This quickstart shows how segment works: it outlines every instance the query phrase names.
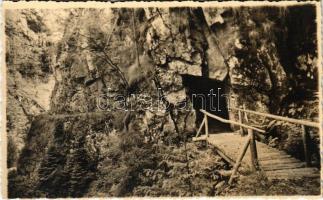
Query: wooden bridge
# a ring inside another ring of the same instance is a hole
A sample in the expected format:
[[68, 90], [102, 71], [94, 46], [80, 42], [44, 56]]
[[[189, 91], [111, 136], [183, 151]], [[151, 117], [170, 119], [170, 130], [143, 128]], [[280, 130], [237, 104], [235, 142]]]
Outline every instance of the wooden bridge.
[[[261, 170], [268, 179], [301, 179], [305, 177], [320, 177], [320, 170], [311, 166], [310, 153], [308, 148], [310, 137], [306, 127], [319, 128], [319, 123], [295, 119], [269, 114], [238, 108], [229, 108], [232, 110], [238, 112], [239, 122], [225, 119], [207, 112], [204, 110], [199, 110], [204, 114], [204, 118], [200, 127], [193, 141], [205, 141], [216, 148], [218, 154], [234, 166], [232, 172], [229, 182], [231, 184], [236, 173], [241, 165], [254, 171]], [[296, 159], [284, 152], [269, 146], [254, 139], [263, 137], [266, 131], [258, 127], [243, 123], [243, 119], [242, 115], [244, 115], [246, 121], [248, 121], [247, 115], [248, 113], [262, 117], [269, 118], [276, 120], [297, 124], [302, 126], [303, 134], [302, 134], [305, 158], [305, 162]], [[209, 133], [208, 122], [208, 117], [215, 119], [221, 122], [239, 126], [240, 130], [235, 132], [215, 133], [216, 134]], [[248, 136], [243, 136], [244, 129], [248, 130]], [[200, 135], [200, 134], [204, 126], [205, 135]], [[247, 151], [249, 146], [250, 151]]]

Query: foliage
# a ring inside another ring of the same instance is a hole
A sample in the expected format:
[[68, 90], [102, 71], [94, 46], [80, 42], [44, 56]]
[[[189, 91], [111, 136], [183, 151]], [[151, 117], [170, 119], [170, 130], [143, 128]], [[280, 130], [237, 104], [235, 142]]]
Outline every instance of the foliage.
[[[238, 64], [233, 68], [233, 74], [241, 77], [237, 82], [239, 86], [234, 86], [238, 97], [238, 101], [240, 105], [244, 104], [248, 109], [280, 115], [298, 119], [316, 120], [318, 115], [318, 99], [316, 95], [317, 89], [317, 50], [315, 12], [315, 7], [309, 5], [307, 6], [294, 6], [283, 8], [262, 7], [258, 9], [246, 8], [240, 9], [235, 12], [236, 23], [239, 28], [241, 46], [236, 45], [235, 52], [235, 56]], [[282, 124], [275, 123], [276, 128], [271, 130], [267, 137], [269, 143], [274, 146], [284, 150], [299, 158], [303, 158], [301, 131], [301, 127], [286, 123]], [[318, 155], [318, 150], [313, 150], [314, 154]]]
[[[90, 151], [87, 136], [92, 134], [91, 128], [86, 125], [85, 121], [98, 126], [108, 120], [111, 116], [101, 115], [101, 117], [97, 114], [89, 119], [82, 117], [81, 118], [75, 117], [52, 118], [49, 116], [41, 116], [33, 122], [27, 138], [27, 144], [23, 150], [18, 162], [18, 169], [17, 174], [10, 177], [9, 182], [14, 188], [9, 187], [9, 195], [12, 197], [19, 195], [18, 197], [66, 197], [70, 196], [79, 197], [84, 195], [87, 191], [88, 186], [93, 179], [94, 181], [98, 156], [94, 152]], [[97, 134], [103, 134], [102, 132]]]
[[[320, 182], [319, 178], [316, 179], [306, 178], [301, 181], [293, 180], [274, 180], [270, 181], [265, 178], [262, 173], [256, 173], [247, 176], [241, 175], [238, 182], [234, 184], [232, 188], [227, 188], [220, 194], [227, 196], [245, 196], [268, 195], [284, 195], [284, 196], [288, 195], [290, 196], [298, 194], [301, 195], [320, 195]], [[303, 183], [306, 182], [306, 184]]]
[[274, 32], [277, 27], [277, 23], [278, 17], [273, 19], [271, 17], [272, 12], [278, 12], [278, 9], [270, 9], [266, 8], [254, 9], [246, 8], [238, 12], [237, 16], [240, 20], [238, 25], [240, 30], [240, 40], [242, 47], [235, 50], [235, 55], [239, 61], [239, 67], [236, 68], [236, 73], [242, 75], [244, 78], [242, 85], [247, 87], [246, 91], [251, 90], [255, 92], [251, 93], [248, 93], [249, 99], [253, 97], [253, 101], [258, 100], [263, 101], [263, 99], [259, 99], [259, 95], [263, 95], [267, 96], [269, 100], [264, 102], [271, 111], [275, 112], [279, 106], [282, 94], [287, 92], [288, 83], [285, 78], [285, 73], [280, 64], [276, 47], [277, 44], [275, 32]]
[[[288, 104], [304, 99], [308, 99], [311, 95], [306, 91], [316, 90], [317, 86], [316, 75], [314, 75], [316, 67], [316, 56], [317, 58], [316, 45], [315, 16], [313, 16], [313, 6], [296, 7], [296, 6], [287, 8], [273, 8], [265, 7], [257, 9], [245, 8], [235, 12], [235, 18], [239, 20], [238, 25], [239, 27], [241, 47], [235, 49], [235, 55], [238, 59], [239, 65], [235, 70], [244, 77], [241, 84], [247, 87], [246, 91], [251, 90], [255, 91], [245, 96], [253, 96], [253, 101], [261, 101], [268, 106], [270, 112], [281, 114], [286, 111], [285, 109]], [[268, 102], [258, 96], [263, 95], [268, 96]], [[295, 20], [296, 17], [301, 20]]]
[[[199, 195], [206, 196], [214, 195], [217, 191], [215, 187], [218, 183], [225, 179], [218, 172], [219, 169], [228, 169], [228, 165], [210, 149], [208, 150], [199, 149], [196, 144], [188, 143], [186, 148], [182, 146], [178, 148], [171, 146], [159, 145], [157, 149], [158, 163], [155, 170], [145, 169], [140, 175], [141, 184], [137, 185], [133, 192], [134, 196], [195, 196]], [[188, 160], [186, 157], [186, 151], [188, 154]]]
[[7, 149], [7, 168], [9, 168], [15, 166], [15, 163], [17, 159], [18, 155], [18, 153], [16, 145], [12, 136], [8, 136]]
[[124, 134], [119, 137], [114, 135], [109, 136], [110, 140], [108, 144], [106, 155], [105, 159], [99, 163], [97, 179], [92, 184], [90, 191], [90, 195], [95, 195], [95, 193], [102, 193], [107, 194], [110, 196], [127, 196], [131, 193], [133, 189], [138, 183], [138, 177], [141, 172], [145, 169], [153, 169], [156, 165], [156, 158], [153, 150], [151, 145], [143, 142], [143, 137], [140, 137], [139, 133], [131, 132]]

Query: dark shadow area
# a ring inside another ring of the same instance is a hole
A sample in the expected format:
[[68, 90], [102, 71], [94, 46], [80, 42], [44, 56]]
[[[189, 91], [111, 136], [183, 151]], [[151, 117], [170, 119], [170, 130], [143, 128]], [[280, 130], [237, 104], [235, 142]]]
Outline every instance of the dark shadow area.
[[[228, 112], [226, 100], [225, 95], [225, 82], [220, 81], [198, 76], [184, 75], [182, 77], [183, 81], [183, 85], [185, 86], [187, 93], [192, 103], [194, 108], [197, 112], [197, 117], [196, 121], [197, 127], [199, 127], [203, 119], [204, 114], [199, 110], [201, 109], [205, 110], [210, 113], [225, 119], [228, 119]], [[211, 118], [208, 116], [209, 132], [213, 133], [220, 132], [231, 131], [230, 126], [227, 124]]]

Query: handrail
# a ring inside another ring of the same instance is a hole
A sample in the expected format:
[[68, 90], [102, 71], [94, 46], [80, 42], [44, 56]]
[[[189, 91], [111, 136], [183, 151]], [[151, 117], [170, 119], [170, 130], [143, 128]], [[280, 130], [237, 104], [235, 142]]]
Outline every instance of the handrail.
[[237, 108], [230, 108], [230, 109], [239, 111], [239, 122], [234, 121], [222, 118], [218, 116], [212, 114], [202, 109], [199, 111], [204, 114], [204, 118], [196, 136], [198, 136], [202, 128], [203, 124], [205, 125], [206, 137], [208, 137], [207, 117], [210, 117], [214, 119], [218, 120], [222, 122], [240, 126], [240, 130], [241, 132], [243, 127], [248, 129], [248, 138], [234, 166], [233, 171], [230, 178], [228, 183], [231, 184], [234, 176], [236, 172], [237, 172], [242, 160], [246, 153], [248, 146], [250, 146], [251, 164], [253, 170], [257, 170], [259, 165], [258, 164], [258, 160], [256, 144], [254, 135], [253, 130], [257, 131], [261, 133], [265, 133], [266, 131], [255, 127], [243, 124], [241, 120], [241, 112], [254, 114], [274, 119], [302, 125], [303, 131], [302, 137], [303, 135], [304, 152], [305, 156], [306, 166], [310, 166], [311, 162], [310, 155], [308, 149], [307, 141], [309, 136], [306, 130], [306, 126], [314, 127], [316, 128], [320, 128], [318, 123], [302, 120], [295, 119], [269, 114], [243, 109]]
[[317, 128], [321, 128], [320, 127], [319, 123], [308, 121], [296, 119], [285, 117], [280, 116], [271, 114], [263, 113], [255, 111], [254, 111], [243, 109], [231, 107], [229, 109], [240, 111], [252, 114], [254, 114], [270, 118], [282, 121], [284, 121], [297, 124], [313, 127]]
[[212, 114], [202, 109], [200, 111], [206, 115], [210, 117], [218, 120], [224, 123], [229, 123], [240, 126], [245, 128], [250, 129], [263, 133], [265, 133], [265, 130], [264, 130], [257, 128], [247, 125], [237, 122], [230, 120], [225, 119]]
[[204, 117], [200, 126], [197, 132], [196, 136], [197, 138], [200, 133], [203, 127], [203, 125], [205, 122], [206, 118]]

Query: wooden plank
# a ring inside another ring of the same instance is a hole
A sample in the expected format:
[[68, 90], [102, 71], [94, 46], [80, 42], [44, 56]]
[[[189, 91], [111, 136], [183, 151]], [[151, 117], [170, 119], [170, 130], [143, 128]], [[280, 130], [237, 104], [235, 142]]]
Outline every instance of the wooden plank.
[[281, 175], [266, 175], [269, 180], [288, 180], [303, 179], [304, 177], [309, 178], [315, 178], [320, 179], [320, 176], [315, 174], [299, 175], [301, 176], [294, 175], [296, 176], [283, 175], [279, 174]]
[[283, 163], [291, 163], [300, 162], [300, 161], [294, 158], [288, 158], [284, 159], [280, 159], [266, 160], [259, 161], [260, 166], [261, 165], [265, 165], [267, 164], [271, 165]]
[[293, 176], [304, 175], [302, 176], [313, 174], [319, 175], [321, 173], [315, 168], [300, 168], [296, 169], [285, 169], [270, 171], [266, 171], [266, 174], [269, 175], [286, 175]]
[[265, 157], [279, 155], [288, 155], [288, 154], [284, 152], [278, 151], [264, 150], [264, 148], [267, 148], [262, 146], [261, 148], [258, 144], [258, 150], [259, 148], [258, 152], [262, 155], [259, 155], [259, 157]]
[[273, 165], [261, 166], [261, 168], [265, 171], [271, 171], [285, 169], [291, 169], [302, 168], [306, 167], [306, 164], [304, 163], [290, 163], [288, 164], [277, 164]]
[[198, 137], [194, 137], [193, 136], [192, 141], [196, 142], [194, 141], [203, 141], [207, 140], [207, 137], [205, 136], [202, 136]]
[[285, 155], [273, 156], [269, 155], [271, 156], [263, 156], [257, 159], [260, 161], [264, 161], [278, 159], [282, 159], [291, 158], [291, 156], [289, 155]]
[[258, 147], [259, 150], [258, 151], [260, 155], [259, 157], [262, 157], [260, 158], [265, 157], [272, 156], [276, 156], [285, 155], [283, 153], [279, 152], [273, 152], [267, 151], [269, 152], [263, 151], [263, 148], [262, 150], [263, 147]]
[[276, 155], [270, 160], [264, 160], [260, 161], [263, 163], [270, 162], [268, 161], [275, 163], [278, 161], [285, 162], [285, 161], [288, 162], [292, 161], [296, 162], [300, 162], [301, 161], [292, 157], [288, 157], [284, 159], [280, 159], [279, 156], [280, 156], [279, 153], [276, 157]]
[[248, 113], [257, 115], [274, 119], [282, 121], [284, 121], [297, 124], [313, 127], [318, 128], [320, 128], [320, 124], [316, 122], [314, 122], [303, 120], [296, 119], [285, 117], [280, 116], [271, 114], [258, 112], [249, 110], [243, 109], [238, 108], [230, 107], [230, 109], [239, 111], [239, 110], [243, 112], [247, 112]]
[[[263, 154], [259, 156], [261, 157], [262, 156], [263, 156], [279, 154], [280, 155], [288, 155], [288, 154], [282, 151], [267, 149], [264, 148], [268, 148], [266, 146], [262, 145], [258, 145], [259, 149], [258, 152]], [[259, 144], [259, 143], [260, 142], [256, 143]]]
[[265, 133], [265, 131], [261, 129], [257, 128], [247, 125], [237, 122], [230, 120], [225, 119], [215, 115], [209, 113], [204, 110], [201, 109], [200, 112], [201, 112], [212, 118], [216, 119], [224, 123], [229, 123], [240, 126], [246, 128], [250, 129], [263, 133]]
[[[306, 168], [305, 163], [299, 160], [292, 157], [285, 152], [270, 147], [265, 144], [260, 142], [256, 142], [259, 160], [259, 166], [263, 171], [265, 175], [268, 179], [272, 180], [277, 179], [300, 179], [303, 177], [319, 177], [320, 174], [318, 169], [314, 168]], [[234, 165], [234, 160], [236, 160], [235, 167], [236, 172], [238, 169], [237, 165], [242, 165], [245, 167], [251, 168], [251, 156], [250, 151], [245, 151], [245, 156], [241, 160], [241, 156], [247, 141], [248, 141], [248, 137], [243, 137], [237, 132], [227, 132], [229, 133], [211, 134], [206, 138], [208, 143], [216, 147], [218, 154], [230, 163]]]
[[277, 158], [276, 160], [272, 160], [260, 161], [259, 163], [261, 166], [268, 165], [280, 164], [295, 163], [300, 162], [300, 161], [292, 159], [278, 160]]
[[269, 160], [264, 162], [260, 162], [260, 165], [263, 166], [268, 166], [279, 165], [283, 165], [297, 163], [304, 163], [302, 162], [301, 161], [292, 159], [293, 160], [281, 160], [275, 159], [277, 160]]
[[282, 159], [280, 157], [284, 158], [284, 160], [289, 160], [287, 159], [292, 160], [290, 159], [298, 161], [300, 160], [296, 159], [289, 155], [285, 154], [268, 153], [267, 153], [266, 155], [260, 156], [259, 160], [263, 160], [264, 161], [269, 159], [267, 158], [272, 158], [272, 160]]

